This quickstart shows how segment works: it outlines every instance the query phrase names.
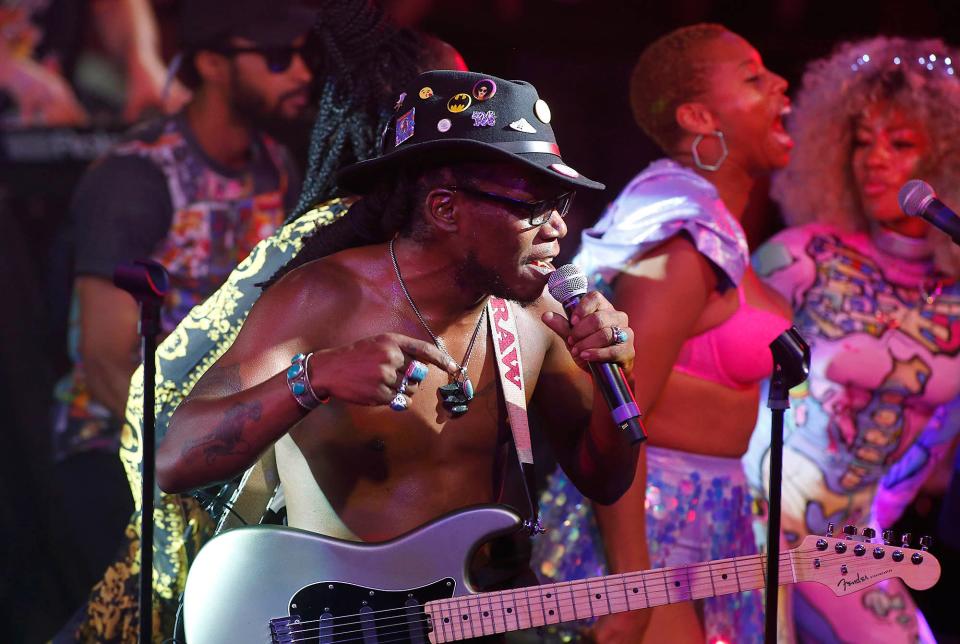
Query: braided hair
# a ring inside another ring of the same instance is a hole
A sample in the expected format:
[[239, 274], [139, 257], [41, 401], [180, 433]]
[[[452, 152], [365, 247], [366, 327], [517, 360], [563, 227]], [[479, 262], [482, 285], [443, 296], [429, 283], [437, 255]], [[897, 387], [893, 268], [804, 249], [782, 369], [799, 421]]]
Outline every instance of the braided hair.
[[308, 153], [308, 166], [301, 195], [288, 221], [300, 216], [319, 203], [333, 198], [337, 191], [334, 174], [342, 166], [374, 156], [381, 132], [391, 115], [388, 109], [390, 97], [417, 75], [425, 47], [423, 39], [410, 30], [398, 28], [390, 23], [382, 10], [368, 0], [322, 0], [319, 4], [319, 17], [312, 35], [322, 54], [322, 63], [316, 75], [321, 79], [317, 116], [312, 129]]

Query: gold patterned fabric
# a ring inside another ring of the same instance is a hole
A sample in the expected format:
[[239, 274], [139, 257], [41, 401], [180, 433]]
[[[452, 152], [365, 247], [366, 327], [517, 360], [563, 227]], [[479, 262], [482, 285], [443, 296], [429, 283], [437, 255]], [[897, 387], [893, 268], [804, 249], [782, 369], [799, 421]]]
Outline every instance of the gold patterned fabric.
[[[259, 243], [250, 254], [231, 274], [223, 286], [190, 313], [158, 347], [156, 362], [156, 436], [158, 442], [164, 435], [173, 412], [203, 374], [231, 345], [261, 291], [256, 285], [267, 280], [300, 251], [306, 236], [344, 215], [352, 202], [334, 198], [280, 228], [275, 234]], [[117, 558], [91, 592], [82, 621], [74, 633], [79, 642], [136, 642], [138, 635], [138, 582], [140, 566], [140, 528], [142, 469], [143, 366], [132, 377], [121, 439], [120, 457], [126, 471], [135, 507]], [[213, 535], [214, 521], [193, 497], [156, 492], [154, 505], [153, 640], [158, 643], [172, 636], [177, 603], [185, 584], [189, 566], [200, 547]]]

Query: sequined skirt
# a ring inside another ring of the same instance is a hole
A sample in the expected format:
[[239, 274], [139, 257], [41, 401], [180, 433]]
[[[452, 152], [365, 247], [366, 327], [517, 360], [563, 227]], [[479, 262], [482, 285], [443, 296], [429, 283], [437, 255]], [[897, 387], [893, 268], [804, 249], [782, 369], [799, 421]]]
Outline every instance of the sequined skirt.
[[[756, 553], [757, 549], [753, 534], [750, 496], [740, 460], [700, 455], [653, 447], [647, 447], [646, 527], [652, 567], [656, 568]], [[548, 488], [541, 498], [541, 513], [548, 533], [535, 540], [533, 562], [536, 573], [545, 582], [584, 578], [608, 574], [597, 525], [590, 504], [558, 469], [550, 479]], [[763, 600], [759, 590], [703, 600], [703, 616], [707, 642], [763, 642]], [[556, 641], [577, 640], [575, 625], [553, 634]]]

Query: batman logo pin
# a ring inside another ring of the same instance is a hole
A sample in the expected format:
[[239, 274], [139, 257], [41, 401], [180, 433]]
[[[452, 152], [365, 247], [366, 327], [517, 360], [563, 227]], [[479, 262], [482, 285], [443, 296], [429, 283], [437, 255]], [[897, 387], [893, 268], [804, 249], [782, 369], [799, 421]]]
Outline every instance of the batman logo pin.
[[469, 94], [463, 92], [456, 94], [447, 101], [447, 110], [452, 113], [459, 113], [464, 111], [472, 105], [472, 100]]

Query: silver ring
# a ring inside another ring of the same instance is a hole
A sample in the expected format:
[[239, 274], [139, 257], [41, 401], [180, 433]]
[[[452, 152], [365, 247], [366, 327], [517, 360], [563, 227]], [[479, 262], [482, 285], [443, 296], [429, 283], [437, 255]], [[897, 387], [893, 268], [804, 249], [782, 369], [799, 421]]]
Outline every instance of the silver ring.
[[627, 339], [628, 339], [626, 331], [616, 326], [611, 326], [612, 338], [612, 345], [618, 345], [626, 343]]
[[389, 406], [392, 410], [400, 412], [407, 410], [409, 406], [408, 400], [402, 392], [398, 390], [398, 392], [394, 398], [389, 404]]
[[416, 384], [424, 380], [428, 373], [429, 369], [425, 364], [417, 360], [412, 360], [406, 369], [404, 379], [409, 381], [411, 383]]

